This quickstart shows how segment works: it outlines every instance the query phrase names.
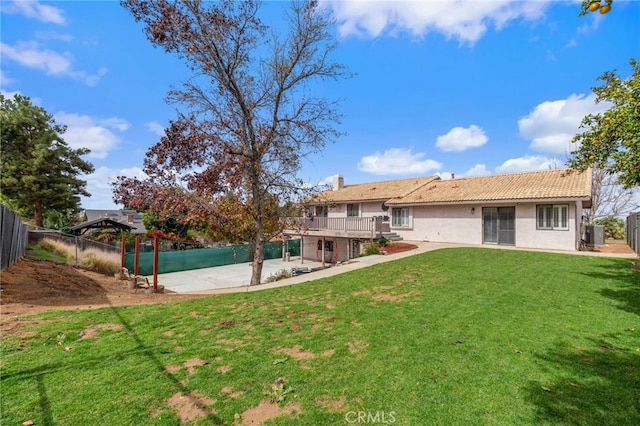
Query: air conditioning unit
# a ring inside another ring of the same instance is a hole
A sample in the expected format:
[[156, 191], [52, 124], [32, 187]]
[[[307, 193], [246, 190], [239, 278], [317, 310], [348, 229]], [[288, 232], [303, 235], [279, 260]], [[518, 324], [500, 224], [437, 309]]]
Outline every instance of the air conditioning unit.
[[605, 245], [605, 241], [604, 226], [602, 225], [587, 225], [585, 228], [585, 240], [587, 245], [592, 246], [601, 246]]

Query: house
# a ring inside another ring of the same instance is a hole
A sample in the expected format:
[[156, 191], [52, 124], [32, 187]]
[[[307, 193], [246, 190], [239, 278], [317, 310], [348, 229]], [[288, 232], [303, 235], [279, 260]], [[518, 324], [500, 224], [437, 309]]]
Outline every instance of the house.
[[124, 209], [120, 210], [108, 210], [90, 209], [83, 211], [81, 219], [85, 222], [91, 222], [98, 221], [102, 219], [108, 219], [111, 221], [127, 225], [131, 228], [131, 232], [135, 234], [146, 234], [147, 232], [142, 220], [142, 214], [133, 210], [128, 210]]
[[305, 201], [306, 218], [288, 218], [285, 226], [284, 237], [302, 237], [302, 258], [330, 262], [344, 261], [359, 255], [365, 245], [378, 238], [399, 238], [408, 240], [456, 243], [478, 245], [502, 245], [536, 249], [575, 250], [581, 237], [582, 212], [591, 205], [591, 170], [581, 173], [564, 170], [542, 171], [444, 180], [436, 176], [350, 185], [345, 185], [342, 176], [335, 177], [333, 188]]

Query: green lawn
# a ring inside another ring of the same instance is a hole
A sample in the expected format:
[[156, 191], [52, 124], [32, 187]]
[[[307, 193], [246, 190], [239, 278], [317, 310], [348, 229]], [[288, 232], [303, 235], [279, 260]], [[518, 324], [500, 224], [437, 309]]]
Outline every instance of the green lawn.
[[[381, 423], [403, 425], [551, 424], [640, 425], [640, 273], [632, 269], [632, 260], [478, 248], [462, 248], [435, 251], [304, 284], [265, 291], [221, 296], [180, 303], [83, 311], [57, 311], [38, 316], [22, 329], [23, 336], [6, 338], [2, 343], [0, 424], [17, 425], [32, 418], [36, 425], [181, 425], [175, 401], [190, 401], [194, 408], [210, 412], [188, 424], [239, 424], [238, 416], [267, 397], [279, 398], [284, 408], [295, 404], [300, 412], [275, 418], [268, 424], [305, 424], [309, 425]], [[275, 392], [271, 386], [279, 377], [284, 379], [284, 389]]]

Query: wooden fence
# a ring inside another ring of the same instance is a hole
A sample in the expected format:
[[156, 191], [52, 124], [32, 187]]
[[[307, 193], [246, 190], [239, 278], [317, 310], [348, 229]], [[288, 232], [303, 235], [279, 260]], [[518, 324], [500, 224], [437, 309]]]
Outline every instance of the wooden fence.
[[19, 215], [4, 205], [0, 205], [0, 235], [1, 243], [0, 252], [1, 270], [5, 269], [20, 259], [25, 254], [28, 242], [28, 225], [24, 223]]
[[626, 222], [627, 227], [626, 231], [627, 237], [627, 243], [636, 253], [640, 253], [640, 212], [638, 213], [633, 213], [628, 216]]

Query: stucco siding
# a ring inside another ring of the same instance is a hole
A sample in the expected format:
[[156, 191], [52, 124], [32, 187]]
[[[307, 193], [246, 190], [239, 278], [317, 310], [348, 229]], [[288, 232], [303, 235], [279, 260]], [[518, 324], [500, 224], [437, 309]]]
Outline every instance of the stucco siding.
[[[537, 229], [536, 218], [536, 208], [537, 204], [518, 204], [516, 207], [516, 246], [524, 248], [549, 249], [562, 250], [575, 250], [576, 246], [576, 230], [579, 226], [580, 217], [576, 222], [576, 207], [574, 203], [569, 203], [569, 230], [545, 230]], [[559, 204], [567, 204], [566, 202]]]
[[381, 201], [375, 201], [377, 202], [372, 202], [360, 203], [361, 217], [365, 217], [386, 216], [389, 213], [382, 210], [382, 206], [383, 202]]
[[[391, 227], [392, 231], [397, 233], [406, 240], [459, 243], [464, 244], [483, 245], [483, 231], [482, 204], [474, 205], [468, 205], [416, 206], [410, 208], [410, 226], [406, 228], [400, 227]], [[575, 250], [575, 246], [580, 218], [576, 219], [576, 207], [574, 203], [569, 203], [569, 230], [539, 230], [536, 226], [536, 203], [514, 203], [502, 205], [489, 205], [493, 207], [515, 207], [515, 246], [525, 248], [567, 250]]]
[[[359, 204], [359, 217], [367, 217], [384, 216], [389, 213], [382, 210], [382, 201], [377, 201], [375, 202], [367, 202], [353, 203], [355, 204]], [[329, 207], [328, 213], [328, 217], [346, 217], [347, 213], [347, 204], [337, 204], [337, 205]]]
[[482, 244], [482, 232], [481, 209], [476, 208], [475, 213], [471, 213], [471, 206], [416, 206], [410, 208], [410, 228], [392, 227], [392, 231], [397, 233], [406, 240], [459, 243], [470, 244]]

